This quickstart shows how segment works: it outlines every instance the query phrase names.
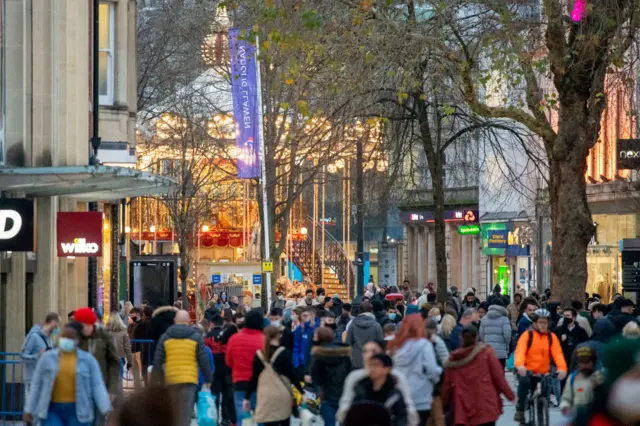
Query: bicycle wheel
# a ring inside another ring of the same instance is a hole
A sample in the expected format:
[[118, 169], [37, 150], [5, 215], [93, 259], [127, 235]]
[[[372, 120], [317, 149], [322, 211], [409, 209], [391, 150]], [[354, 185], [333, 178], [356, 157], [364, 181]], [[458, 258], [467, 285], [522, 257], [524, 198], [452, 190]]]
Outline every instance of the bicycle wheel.
[[536, 400], [530, 399], [527, 404], [527, 417], [525, 420], [524, 424], [527, 426], [537, 426], [536, 422], [536, 418], [535, 401]]
[[533, 424], [536, 426], [549, 426], [549, 410], [548, 403], [547, 399], [543, 397], [539, 397], [536, 401], [536, 423]]

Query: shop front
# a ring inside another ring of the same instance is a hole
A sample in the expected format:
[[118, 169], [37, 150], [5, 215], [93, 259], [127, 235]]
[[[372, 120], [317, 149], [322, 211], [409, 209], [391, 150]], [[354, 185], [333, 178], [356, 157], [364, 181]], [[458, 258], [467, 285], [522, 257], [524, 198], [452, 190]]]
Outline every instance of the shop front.
[[527, 223], [501, 222], [484, 222], [482, 226], [482, 253], [486, 256], [487, 268], [486, 280], [487, 284], [486, 292], [491, 293], [496, 285], [500, 286], [502, 294], [511, 296], [517, 291], [523, 291], [528, 294], [532, 286], [531, 276], [532, 272], [532, 261], [530, 253], [530, 245], [532, 234], [532, 229]]

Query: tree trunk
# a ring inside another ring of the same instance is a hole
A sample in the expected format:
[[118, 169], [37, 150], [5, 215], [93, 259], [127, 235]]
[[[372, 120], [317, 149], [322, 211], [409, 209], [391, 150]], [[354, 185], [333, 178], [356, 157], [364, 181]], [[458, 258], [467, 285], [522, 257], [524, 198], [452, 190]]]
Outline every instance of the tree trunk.
[[586, 158], [597, 137], [597, 132], [590, 136], [586, 130], [588, 120], [584, 111], [583, 102], [566, 102], [561, 106], [558, 134], [550, 160], [549, 190], [552, 222], [552, 229], [551, 290], [553, 296], [561, 301], [565, 307], [573, 300], [584, 301], [584, 295], [587, 278], [587, 270], [586, 253], [589, 242], [594, 232], [594, 227], [586, 196]]
[[441, 157], [434, 162], [434, 167], [430, 170], [432, 178], [433, 194], [433, 201], [435, 208], [435, 238], [437, 282], [437, 301], [444, 303], [448, 300], [447, 291], [448, 284], [447, 277], [447, 264], [446, 241], [446, 225], [444, 217], [444, 205], [445, 195]]

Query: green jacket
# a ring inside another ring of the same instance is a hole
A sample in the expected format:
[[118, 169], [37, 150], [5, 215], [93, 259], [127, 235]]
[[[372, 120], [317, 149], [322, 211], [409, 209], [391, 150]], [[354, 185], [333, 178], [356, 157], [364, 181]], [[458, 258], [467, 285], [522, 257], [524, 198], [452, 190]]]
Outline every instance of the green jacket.
[[116, 346], [113, 337], [107, 333], [103, 328], [96, 328], [92, 336], [82, 338], [79, 345], [80, 349], [84, 350], [92, 354], [96, 359], [100, 367], [103, 379], [109, 394], [116, 395], [121, 392], [119, 383], [120, 373], [120, 360], [117, 354]]

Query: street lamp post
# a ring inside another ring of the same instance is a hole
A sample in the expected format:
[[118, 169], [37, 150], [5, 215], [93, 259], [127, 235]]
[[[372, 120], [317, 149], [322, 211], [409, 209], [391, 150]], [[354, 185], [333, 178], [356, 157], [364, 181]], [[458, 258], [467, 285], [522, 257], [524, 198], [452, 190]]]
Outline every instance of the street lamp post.
[[357, 241], [356, 264], [357, 269], [356, 290], [356, 294], [361, 297], [364, 293], [364, 209], [364, 190], [363, 145], [361, 138], [359, 137], [356, 142], [357, 151], [356, 162], [356, 204], [357, 214], [356, 218], [357, 224]]

